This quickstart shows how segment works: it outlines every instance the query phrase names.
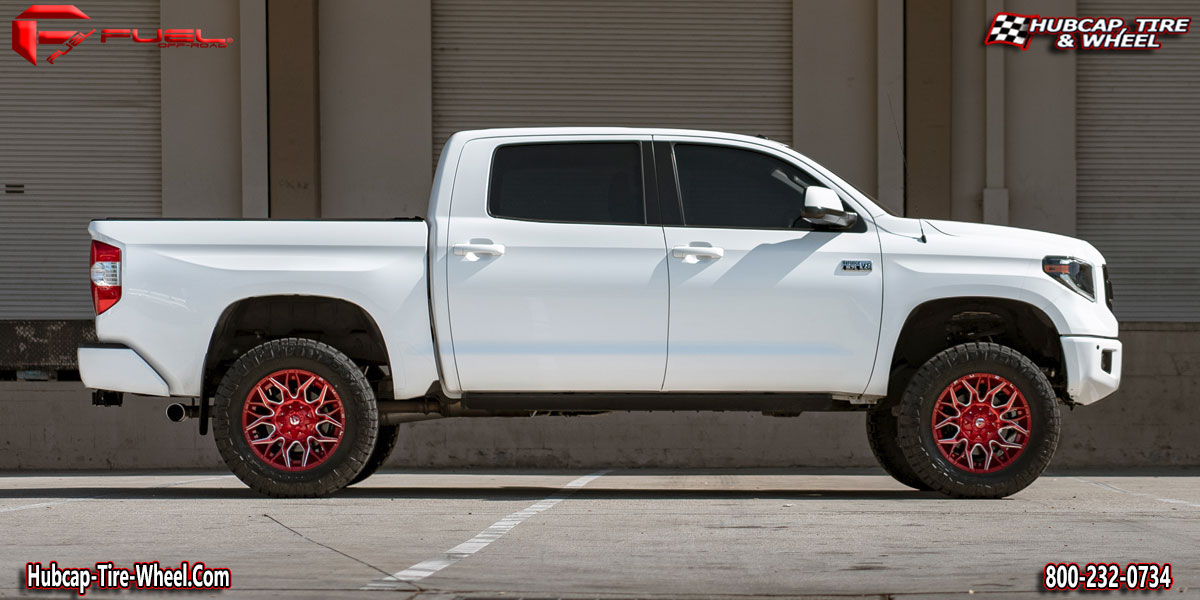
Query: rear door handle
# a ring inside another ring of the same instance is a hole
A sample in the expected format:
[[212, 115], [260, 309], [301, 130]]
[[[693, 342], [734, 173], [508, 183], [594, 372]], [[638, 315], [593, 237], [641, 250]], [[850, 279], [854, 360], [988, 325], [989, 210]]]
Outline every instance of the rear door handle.
[[672, 255], [677, 258], [682, 258], [686, 262], [694, 263], [701, 259], [721, 259], [724, 255], [724, 248], [705, 246], [677, 246], [672, 248]]
[[470, 243], [462, 243], [451, 246], [455, 255], [467, 257], [470, 260], [477, 260], [479, 256], [487, 255], [492, 256], [502, 256], [505, 252], [505, 246], [500, 244]]

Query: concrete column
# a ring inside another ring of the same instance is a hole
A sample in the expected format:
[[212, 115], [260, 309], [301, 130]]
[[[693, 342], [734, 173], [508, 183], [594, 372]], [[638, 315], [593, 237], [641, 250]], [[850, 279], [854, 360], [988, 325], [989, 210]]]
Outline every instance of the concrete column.
[[270, 216], [281, 218], [317, 218], [321, 216], [320, 199], [320, 139], [318, 87], [319, 78], [318, 61], [317, 0], [290, 0], [286, 2], [272, 2], [267, 5], [268, 50], [267, 54]]
[[985, 187], [985, 57], [982, 28], [987, 26], [983, 0], [955, 0], [952, 9], [952, 74], [950, 178], [951, 219], [980, 222], [982, 218], [982, 191]]
[[[793, 5], [793, 146], [867, 192], [876, 193], [878, 186], [876, 146], [876, 64], [875, 36], [876, 0], [853, 0], [833, 3], [819, 0], [796, 0]], [[842, 41], [857, 40], [851, 45]]]
[[[1007, 47], [999, 44], [986, 48], [985, 69], [985, 121], [986, 125], [985, 158], [986, 174], [983, 195], [983, 219], [985, 223], [1007, 225], [1009, 220], [1009, 196], [1006, 184], [1005, 106], [1006, 84], [1005, 59]], [[1004, 0], [987, 0], [985, 17], [1004, 10]]]
[[186, 0], [162, 0], [160, 6], [161, 27], [166, 28], [199, 28], [210, 38], [234, 38], [234, 43], [225, 48], [186, 49], [139, 49], [159, 53], [161, 64], [162, 208], [164, 217], [239, 217], [242, 210], [239, 68], [240, 37], [238, 0], [215, 0], [208, 2], [190, 2]]
[[904, 54], [904, 2], [900, 0], [877, 0], [876, 90], [877, 124], [876, 132], [878, 195], [879, 201], [899, 215], [905, 213], [905, 173], [903, 140], [905, 135]]
[[267, 99], [267, 64], [266, 8], [265, 0], [239, 0], [240, 24], [239, 49], [241, 105], [241, 185], [242, 217], [253, 218], [269, 217], [268, 144]]
[[[988, 47], [988, 54], [1000, 54], [993, 50], [1004, 50], [1006, 79], [1005, 104], [1007, 187], [1010, 193], [1008, 217], [1011, 225], [1073, 235], [1076, 230], [1076, 51], [1053, 50], [1053, 36], [1035, 36], [1028, 51], [1022, 52], [1010, 47]], [[1009, 13], [1076, 16], [1076, 0], [1006, 0]]]
[[351, 218], [425, 215], [433, 172], [432, 145], [431, 0], [407, 0], [403, 2], [384, 2], [369, 0], [346, 0], [320, 3], [319, 15], [320, 57], [320, 84], [321, 216]]
[[907, 158], [906, 197], [906, 215], [912, 217], [946, 219], [951, 216], [950, 195], [951, 128], [951, 50], [952, 52], [951, 0], [907, 0], [905, 11], [905, 149]]

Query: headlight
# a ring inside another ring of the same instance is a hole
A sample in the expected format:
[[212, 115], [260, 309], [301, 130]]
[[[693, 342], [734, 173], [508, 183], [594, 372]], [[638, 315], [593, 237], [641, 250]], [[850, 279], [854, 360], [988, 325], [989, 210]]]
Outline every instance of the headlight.
[[1047, 274], [1073, 291], [1093, 301], [1096, 299], [1094, 270], [1091, 264], [1085, 261], [1075, 258], [1059, 256], [1048, 256], [1043, 259], [1043, 271]]

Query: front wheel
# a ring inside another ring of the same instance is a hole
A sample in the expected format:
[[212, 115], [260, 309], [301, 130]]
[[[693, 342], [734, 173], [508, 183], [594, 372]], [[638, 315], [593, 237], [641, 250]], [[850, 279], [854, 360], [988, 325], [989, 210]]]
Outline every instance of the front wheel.
[[310, 339], [286, 338], [263, 343], [242, 355], [224, 376], [217, 391], [213, 411], [213, 433], [220, 454], [233, 473], [251, 488], [266, 495], [282, 497], [308, 497], [328, 495], [347, 486], [363, 469], [375, 447], [379, 427], [377, 405], [370, 384], [350, 358], [330, 346]]
[[399, 434], [399, 425], [381, 425], [379, 431], [376, 442], [373, 450], [360, 473], [348, 485], [353, 485], [367, 479], [379, 470], [395, 448]]
[[897, 432], [897, 417], [893, 415], [891, 406], [868, 411], [866, 419], [868, 442], [873, 453], [882, 468], [891, 476], [901, 484], [920, 491], [929, 491], [931, 488], [920, 480], [909, 465], [900, 447]]
[[924, 364], [911, 379], [901, 399], [897, 428], [899, 446], [914, 476], [931, 488], [957, 498], [998, 498], [1014, 494], [1031, 484], [1047, 467], [1058, 445], [1061, 426], [1058, 402], [1047, 378], [1031, 360], [1011, 348], [992, 343], [966, 343], [944, 350]]

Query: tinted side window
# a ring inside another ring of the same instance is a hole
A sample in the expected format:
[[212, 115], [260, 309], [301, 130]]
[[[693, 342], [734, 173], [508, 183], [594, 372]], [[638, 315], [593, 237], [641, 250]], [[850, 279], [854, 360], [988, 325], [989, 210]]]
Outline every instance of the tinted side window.
[[819, 182], [803, 171], [786, 162], [758, 152], [728, 147], [693, 144], [675, 144], [674, 150], [685, 224], [689, 226], [778, 229], [808, 226], [805, 222], [796, 223], [802, 212], [804, 201], [804, 189]]
[[642, 224], [646, 222], [643, 196], [640, 147], [637, 142], [612, 143], [568, 143], [513, 145], [499, 147], [494, 156], [488, 202], [489, 211], [493, 216], [528, 220], [604, 224]]

